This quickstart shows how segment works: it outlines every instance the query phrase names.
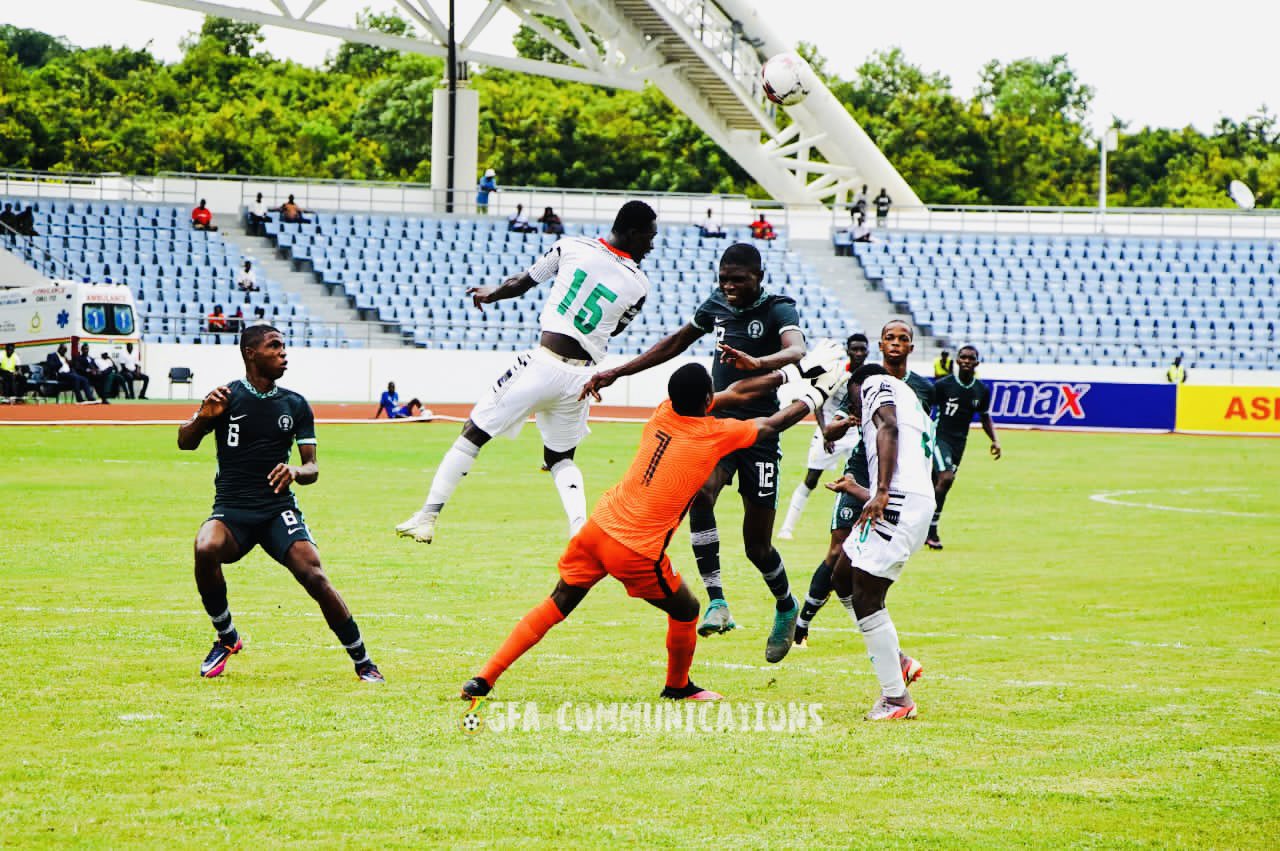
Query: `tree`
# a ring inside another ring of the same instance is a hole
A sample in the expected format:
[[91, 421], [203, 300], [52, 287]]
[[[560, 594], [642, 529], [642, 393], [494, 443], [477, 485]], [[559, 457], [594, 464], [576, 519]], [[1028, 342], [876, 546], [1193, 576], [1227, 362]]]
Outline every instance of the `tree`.
[[[513, 44], [519, 57], [535, 60], [568, 65], [579, 64], [529, 26], [522, 24], [513, 36]], [[570, 44], [581, 49], [582, 45], [570, 26], [563, 19], [544, 15], [535, 15], [538, 21], [561, 36]], [[596, 51], [603, 49], [603, 43], [592, 31], [586, 30]]]
[[[341, 74], [349, 74], [359, 77], [370, 77], [385, 69], [392, 60], [399, 55], [399, 51], [356, 42], [344, 42], [328, 63], [329, 70]], [[412, 39], [416, 33], [411, 24], [395, 12], [375, 13], [366, 7], [363, 12], [356, 14], [356, 28]]]
[[253, 55], [254, 48], [263, 42], [264, 38], [259, 24], [237, 21], [219, 16], [206, 16], [196, 42], [206, 39], [211, 39], [221, 44], [226, 55], [248, 58]]
[[3, 23], [0, 27], [0, 49], [14, 57], [19, 66], [26, 68], [39, 68], [56, 58], [66, 56], [72, 50], [65, 39], [57, 38], [36, 30], [26, 29]]
[[1006, 65], [994, 60], [983, 67], [977, 98], [992, 114], [1022, 116], [1035, 121], [1057, 115], [1077, 124], [1085, 121], [1094, 93], [1092, 88], [1080, 82], [1074, 70], [1070, 68], [1065, 54], [1058, 54], [1045, 61], [1028, 58], [1016, 60]]

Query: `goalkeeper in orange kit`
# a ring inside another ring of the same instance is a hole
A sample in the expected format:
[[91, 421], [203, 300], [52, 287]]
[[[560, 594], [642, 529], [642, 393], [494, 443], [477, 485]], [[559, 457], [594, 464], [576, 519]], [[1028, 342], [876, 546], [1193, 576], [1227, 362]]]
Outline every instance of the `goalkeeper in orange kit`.
[[[662, 402], [645, 425], [635, 459], [621, 481], [601, 497], [585, 526], [573, 537], [558, 564], [560, 579], [550, 596], [524, 616], [480, 672], [461, 687], [465, 699], [487, 696], [504, 671], [574, 610], [598, 581], [609, 574], [623, 583], [629, 595], [646, 601], [668, 614], [666, 685], [660, 696], [671, 699], [716, 700], [722, 696], [692, 684], [689, 675], [697, 639], [699, 603], [670, 562], [665, 552], [693, 497], [719, 460], [729, 453], [775, 437], [819, 407], [839, 379], [838, 358], [818, 349], [795, 367], [740, 381], [719, 393], [713, 393], [711, 377], [701, 364], [688, 364], [673, 372], [668, 384], [669, 400]], [[771, 416], [749, 420], [717, 419], [707, 414], [716, 405], [735, 405], [788, 383], [796, 400]]]

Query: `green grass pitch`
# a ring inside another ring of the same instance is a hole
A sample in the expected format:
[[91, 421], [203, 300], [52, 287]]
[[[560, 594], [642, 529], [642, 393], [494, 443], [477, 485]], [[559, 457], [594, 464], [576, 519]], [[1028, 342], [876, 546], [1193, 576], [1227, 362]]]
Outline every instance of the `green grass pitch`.
[[[539, 702], [542, 730], [463, 734], [458, 691], [520, 616], [550, 591], [566, 532], [559, 501], [540, 463], [536, 430], [490, 444], [448, 508], [431, 547], [396, 539], [390, 530], [419, 504], [456, 426], [320, 426], [320, 482], [298, 493], [332, 579], [350, 604], [389, 683], [363, 686], [306, 594], [259, 550], [229, 571], [230, 602], [248, 646], [216, 681], [195, 673], [213, 635], [191, 579], [191, 542], [212, 501], [212, 441], [195, 454], [177, 451], [173, 427], [0, 429], [0, 651], [4, 664], [0, 703], [0, 847], [573, 847], [624, 844], [648, 847], [1278, 847], [1280, 834], [1280, 451], [1265, 440], [1006, 432], [1006, 459], [991, 463], [976, 432], [944, 518], [945, 552], [916, 554], [889, 600], [906, 649], [925, 663], [918, 721], [876, 725], [859, 720], [877, 692], [860, 637], [836, 601], [815, 620], [811, 646], [770, 667], [762, 659], [772, 600], [734, 542], [742, 511], [730, 492], [720, 509], [726, 588], [741, 630], [700, 642], [693, 677], [742, 705], [821, 704], [822, 729], [797, 732], [563, 731], [550, 715], [562, 703], [654, 702], [664, 679], [663, 616], [607, 582], [501, 680], [496, 699]], [[598, 424], [579, 454], [592, 500], [626, 469], [639, 427]], [[798, 594], [825, 549], [828, 495], [815, 493], [796, 540], [779, 544]], [[809, 428], [786, 436], [782, 486], [784, 504], [802, 471]], [[682, 530], [672, 546], [677, 567], [705, 598]], [[1175, 511], [1090, 500], [1120, 490], [1115, 500], [1184, 509]]]

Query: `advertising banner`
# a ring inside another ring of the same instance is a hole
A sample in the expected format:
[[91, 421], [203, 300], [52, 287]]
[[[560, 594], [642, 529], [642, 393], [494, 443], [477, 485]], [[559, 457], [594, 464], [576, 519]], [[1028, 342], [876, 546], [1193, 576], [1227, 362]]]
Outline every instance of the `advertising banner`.
[[991, 415], [997, 424], [1058, 428], [1172, 431], [1175, 425], [1177, 391], [1173, 385], [1121, 384], [1115, 383], [984, 379], [991, 390]]
[[1199, 386], [1183, 384], [1178, 391], [1176, 427], [1178, 431], [1247, 434], [1261, 434], [1280, 435], [1280, 387], [1215, 386]]

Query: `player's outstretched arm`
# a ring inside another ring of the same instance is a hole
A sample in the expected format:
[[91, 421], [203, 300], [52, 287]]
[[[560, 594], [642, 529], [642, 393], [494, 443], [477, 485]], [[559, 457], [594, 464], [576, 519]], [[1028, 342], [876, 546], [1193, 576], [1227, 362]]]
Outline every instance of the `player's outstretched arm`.
[[318, 466], [316, 448], [315, 444], [302, 444], [298, 446], [301, 464], [297, 465], [279, 464], [268, 474], [268, 482], [275, 493], [282, 493], [292, 482], [302, 486], [314, 483], [318, 478]]
[[990, 448], [990, 452], [994, 460], [999, 460], [1002, 456], [1002, 450], [997, 436], [992, 418], [989, 413], [981, 413], [980, 420], [983, 428], [991, 443]]
[[216, 419], [225, 412], [229, 398], [230, 388], [226, 386], [219, 386], [209, 393], [204, 399], [195, 415], [179, 427], [177, 440], [179, 449], [188, 451], [197, 449], [205, 435], [214, 430]]
[[838, 416], [826, 424], [823, 430], [823, 436], [825, 441], [832, 442], [838, 441], [844, 437], [850, 429], [857, 424], [855, 420], [850, 417], [844, 416]]
[[601, 399], [599, 391], [615, 382], [620, 378], [640, 372], [669, 360], [685, 351], [705, 332], [690, 323], [654, 344], [650, 349], [618, 367], [602, 371], [592, 376], [584, 386], [579, 398], [584, 399], [590, 394], [597, 402]]
[[767, 369], [780, 369], [785, 366], [799, 362], [807, 354], [803, 334], [795, 329], [783, 332], [780, 339], [782, 347], [779, 351], [765, 356], [755, 357], [740, 351], [722, 343], [718, 345], [721, 361], [732, 364], [738, 369], [745, 371], [753, 371]]
[[466, 292], [472, 297], [474, 306], [482, 310], [484, 305], [507, 299], [516, 298], [535, 287], [538, 283], [527, 273], [507, 278], [501, 285], [491, 286], [469, 287]]

